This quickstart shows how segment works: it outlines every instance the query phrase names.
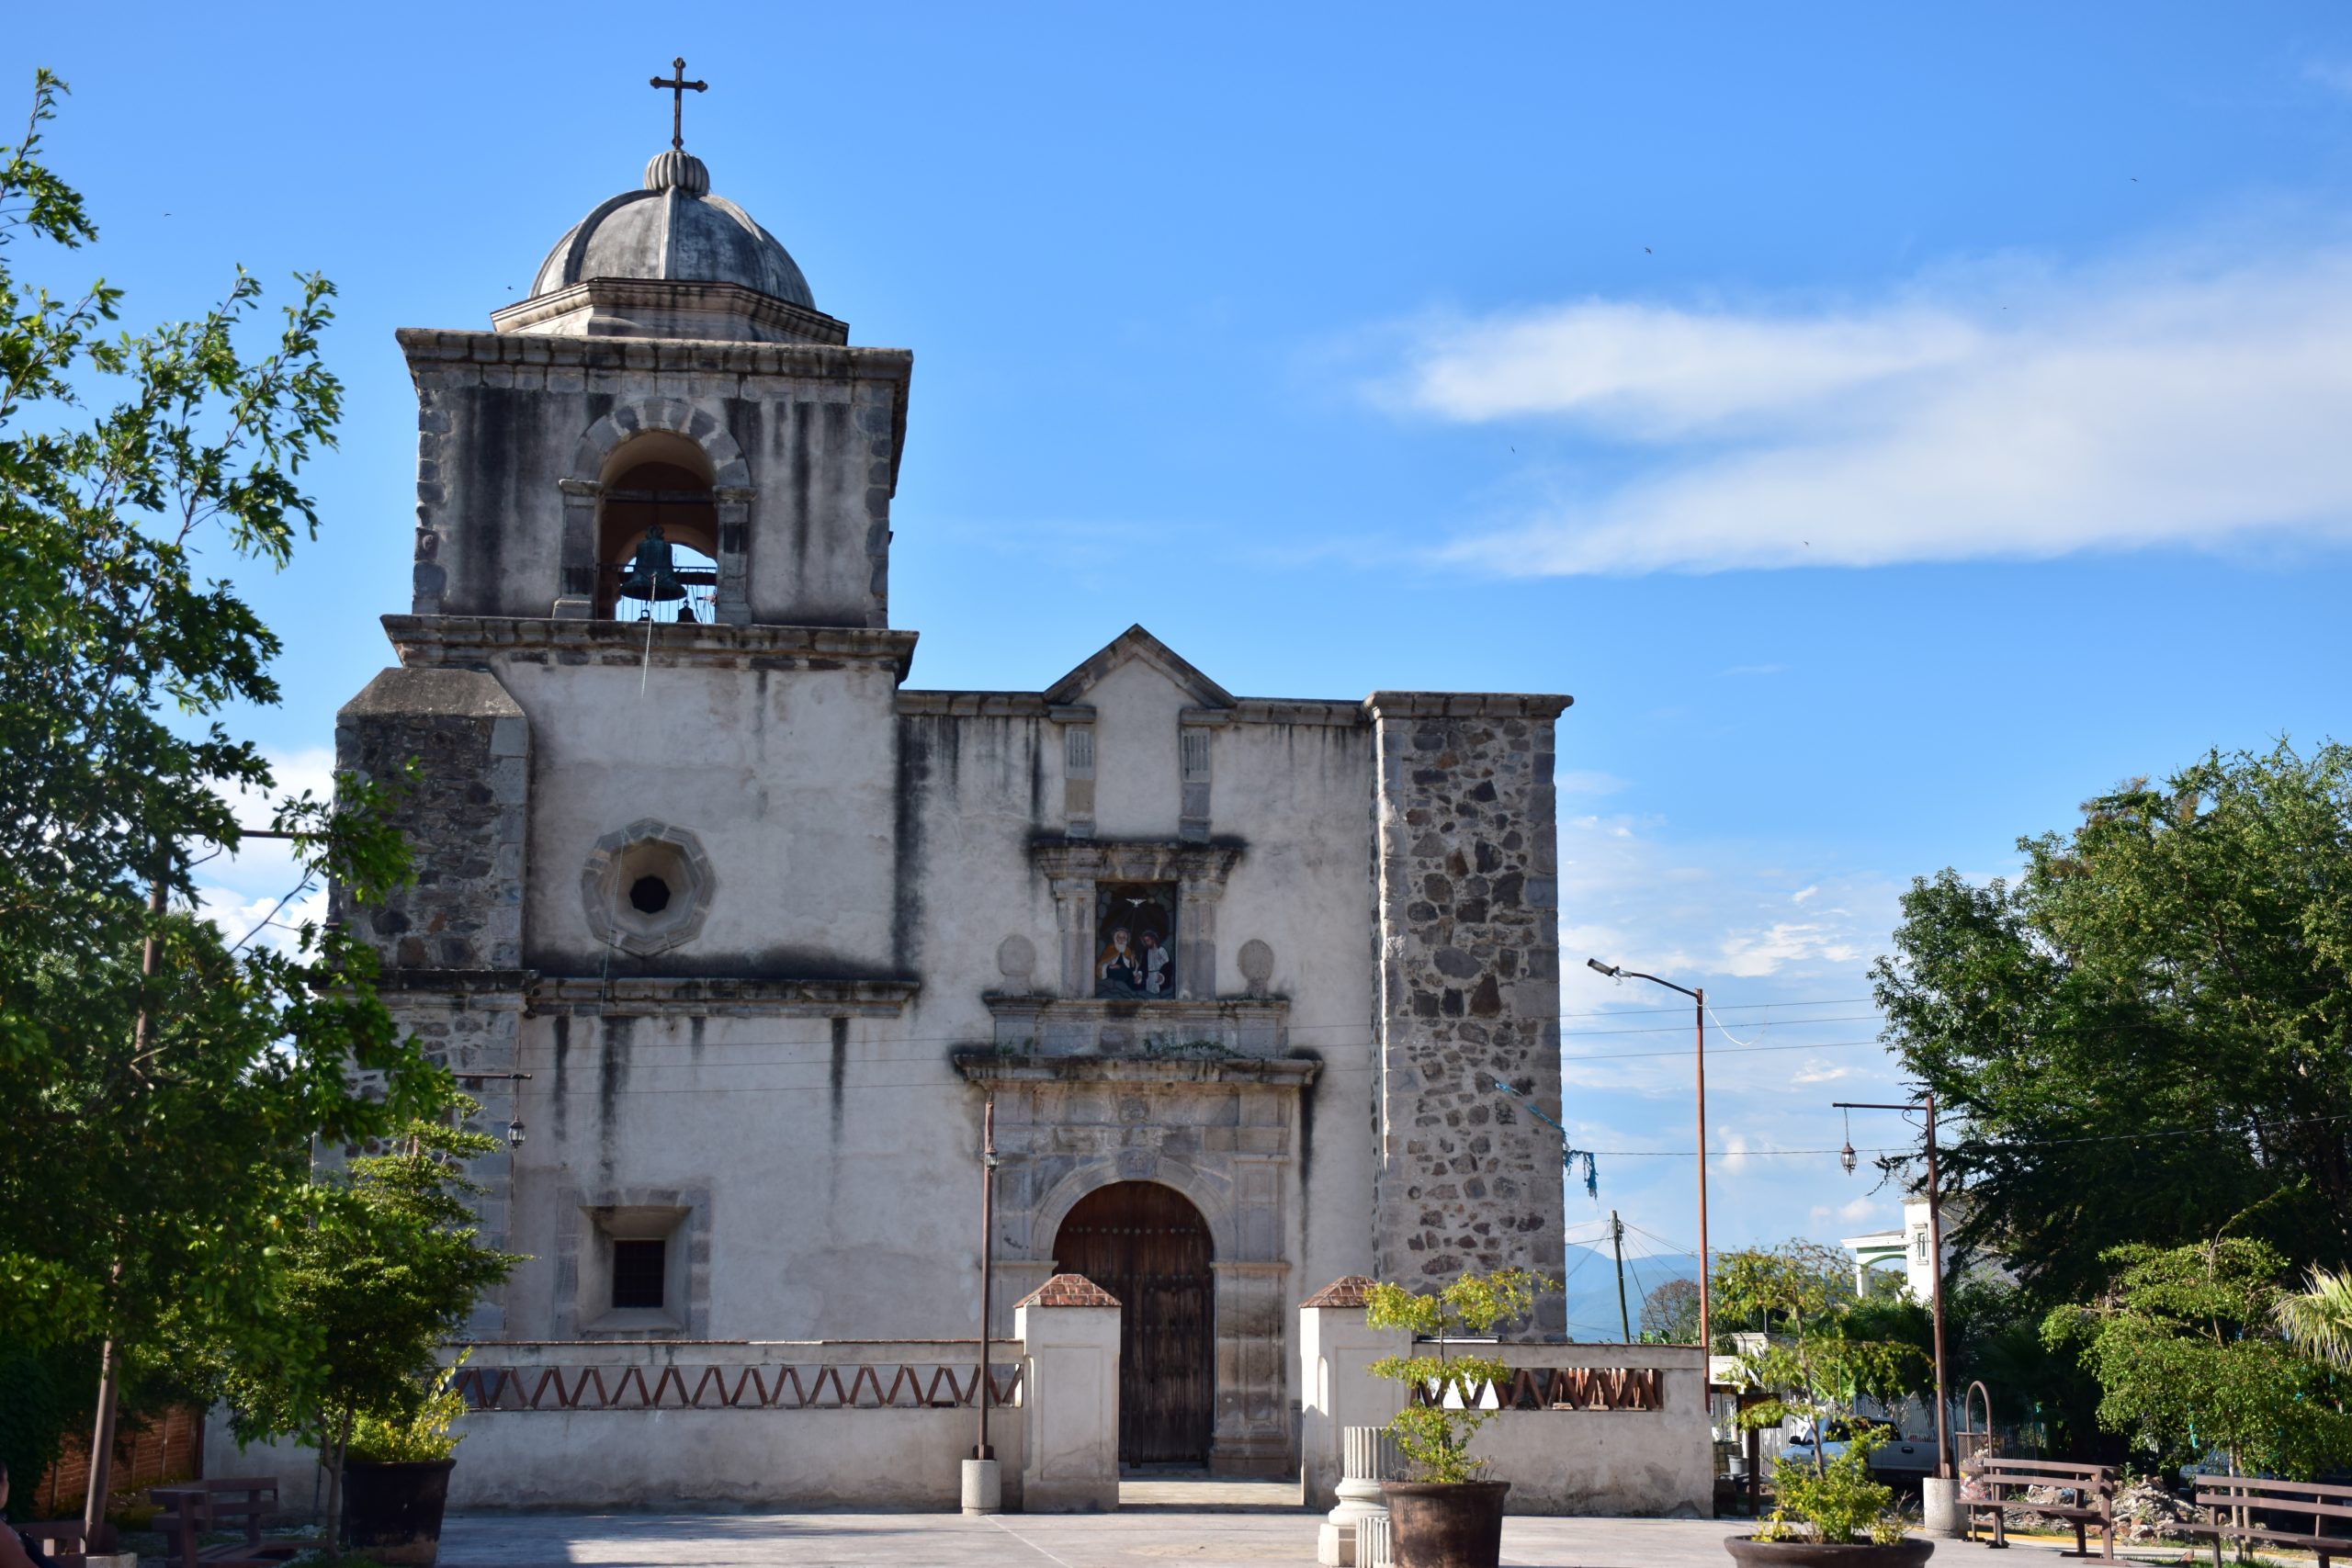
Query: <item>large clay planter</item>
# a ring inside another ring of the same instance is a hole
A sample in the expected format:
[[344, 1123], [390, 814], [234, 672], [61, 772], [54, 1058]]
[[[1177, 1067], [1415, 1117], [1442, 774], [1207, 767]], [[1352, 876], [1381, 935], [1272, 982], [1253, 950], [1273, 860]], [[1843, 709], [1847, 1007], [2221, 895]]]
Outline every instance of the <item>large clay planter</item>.
[[435, 1562], [453, 1460], [399, 1462], [350, 1461], [345, 1466], [342, 1535], [344, 1548], [368, 1555], [379, 1562], [413, 1568], [431, 1568]]
[[1390, 1516], [1395, 1568], [1498, 1568], [1504, 1500], [1511, 1483], [1505, 1482], [1419, 1483], [1382, 1482], [1381, 1490]]
[[1725, 1549], [1741, 1568], [1922, 1568], [1934, 1550], [1933, 1541], [1912, 1537], [1895, 1544], [1826, 1544], [1809, 1541], [1760, 1541], [1747, 1536], [1735, 1536], [1724, 1540]]

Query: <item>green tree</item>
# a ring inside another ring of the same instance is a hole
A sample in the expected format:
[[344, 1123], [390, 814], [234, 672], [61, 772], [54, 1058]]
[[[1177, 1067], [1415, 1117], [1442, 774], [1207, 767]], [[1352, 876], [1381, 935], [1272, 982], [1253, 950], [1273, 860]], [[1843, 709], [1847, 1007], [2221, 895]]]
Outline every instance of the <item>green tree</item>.
[[[251, 570], [278, 568], [318, 525], [303, 470], [332, 440], [342, 392], [318, 355], [333, 289], [307, 276], [275, 330], [259, 328], [260, 286], [242, 272], [202, 320], [117, 332], [120, 291], [100, 281], [57, 296], [24, 276], [97, 238], [81, 197], [42, 162], [41, 135], [63, 85], [38, 73], [25, 135], [0, 150], [0, 1101], [9, 1111], [0, 1147], [0, 1341], [29, 1349], [103, 1340], [133, 1360], [152, 1353], [165, 1313], [233, 1340], [263, 1335], [277, 1250], [300, 1210], [310, 1139], [361, 1139], [444, 1101], [451, 1087], [397, 1031], [370, 987], [371, 955], [337, 931], [306, 925], [283, 944], [232, 938], [195, 912], [192, 867], [241, 840], [235, 794], [274, 791], [266, 759], [228, 728], [233, 709], [274, 703], [276, 639], [229, 582], [204, 576], [205, 559]], [[332, 874], [370, 897], [407, 876], [406, 853], [371, 793], [345, 782], [334, 801], [282, 799], [270, 814], [312, 877]], [[352, 1066], [377, 1075], [373, 1096], [356, 1090]]]
[[[397, 1427], [431, 1414], [438, 1350], [462, 1325], [482, 1292], [504, 1280], [518, 1258], [482, 1246], [468, 1199], [482, 1190], [464, 1175], [460, 1162], [501, 1148], [495, 1137], [432, 1122], [416, 1122], [393, 1153], [355, 1157], [345, 1171], [322, 1170], [309, 1190], [310, 1214], [286, 1239], [269, 1311], [281, 1328], [276, 1357], [220, 1356], [216, 1338], [198, 1339], [195, 1353], [213, 1356], [211, 1388], [232, 1405], [231, 1429], [240, 1443], [289, 1434], [320, 1450], [328, 1472], [327, 1541], [337, 1540], [345, 1456], [357, 1422]], [[478, 1108], [462, 1099], [454, 1111], [461, 1117]]]
[[2105, 1282], [2104, 1253], [2124, 1243], [2182, 1246], [2226, 1234], [2263, 1238], [2300, 1263], [2352, 1262], [2352, 750], [2331, 742], [2304, 756], [2283, 743], [2266, 754], [2211, 754], [2157, 787], [2137, 781], [2088, 803], [2074, 830], [2019, 841], [2029, 863], [2016, 884], [1972, 885], [1950, 871], [1916, 882], [1905, 899], [1894, 953], [1876, 966], [1876, 992], [1905, 1068], [1936, 1093], [1954, 1126], [1943, 1166], [1949, 1182], [1971, 1195], [1956, 1239], [2001, 1252], [2044, 1303], [2080, 1299]]
[[1657, 1285], [1643, 1297], [1637, 1324], [1644, 1341], [1666, 1344], [1696, 1344], [1698, 1339], [1700, 1292], [1695, 1280], [1673, 1279]]
[[[1853, 1287], [1850, 1259], [1843, 1250], [1797, 1239], [1771, 1248], [1740, 1249], [1720, 1256], [1713, 1280], [1718, 1321], [1728, 1331], [1743, 1329], [1760, 1334], [1761, 1341], [1739, 1354], [1739, 1375], [1768, 1396], [1741, 1412], [1744, 1426], [1775, 1426], [1794, 1416], [1823, 1434], [1831, 1415], [1849, 1412], [1858, 1394], [1894, 1399], [1918, 1388], [1923, 1369], [1918, 1349], [1898, 1338], [1879, 1337], [1886, 1325], [1856, 1313], [1862, 1301]], [[1814, 1461], [1817, 1479], [1827, 1477], [1818, 1442]]]
[[2136, 1244], [2110, 1249], [2106, 1258], [2113, 1275], [2101, 1299], [2092, 1306], [2063, 1306], [2051, 1312], [2043, 1329], [2052, 1345], [2074, 1349], [2101, 1387], [2098, 1419], [2167, 1466], [2222, 1450], [2235, 1472], [2303, 1478], [2352, 1457], [2352, 1380], [2301, 1354], [2278, 1337], [2274, 1327], [2287, 1262], [2266, 1243], [2226, 1237], [2210, 1245], [2166, 1248]]

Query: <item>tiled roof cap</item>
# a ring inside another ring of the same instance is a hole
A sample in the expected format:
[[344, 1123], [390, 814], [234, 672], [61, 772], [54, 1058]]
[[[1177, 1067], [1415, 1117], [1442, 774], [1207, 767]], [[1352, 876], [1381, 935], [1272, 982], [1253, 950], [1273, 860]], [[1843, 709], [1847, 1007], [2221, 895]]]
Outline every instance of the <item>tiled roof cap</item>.
[[1022, 1307], [1120, 1307], [1119, 1301], [1083, 1275], [1073, 1273], [1060, 1273], [1053, 1276], [1043, 1285], [1016, 1304]]
[[1374, 1281], [1363, 1275], [1348, 1275], [1338, 1280], [1306, 1298], [1300, 1305], [1309, 1308], [1363, 1307], [1367, 1305]]

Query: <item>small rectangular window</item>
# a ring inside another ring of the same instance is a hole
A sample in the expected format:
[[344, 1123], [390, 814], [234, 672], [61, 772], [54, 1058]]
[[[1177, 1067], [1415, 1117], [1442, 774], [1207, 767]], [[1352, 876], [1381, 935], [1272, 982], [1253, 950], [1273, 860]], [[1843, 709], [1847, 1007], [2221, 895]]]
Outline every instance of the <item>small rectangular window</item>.
[[665, 1305], [666, 1239], [616, 1239], [612, 1243], [611, 1306], [615, 1309], [661, 1309]]

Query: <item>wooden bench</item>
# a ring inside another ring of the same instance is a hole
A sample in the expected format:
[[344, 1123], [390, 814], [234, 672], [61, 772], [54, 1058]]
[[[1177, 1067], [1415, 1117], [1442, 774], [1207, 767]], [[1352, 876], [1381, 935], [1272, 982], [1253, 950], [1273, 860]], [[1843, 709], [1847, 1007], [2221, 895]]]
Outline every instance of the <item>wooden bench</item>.
[[[2352, 1486], [2219, 1475], [2197, 1478], [2195, 1506], [2209, 1511], [2207, 1523], [2185, 1527], [2188, 1533], [2212, 1535], [2214, 1562], [2220, 1564], [2223, 1539], [2314, 1551], [2318, 1568], [2329, 1568], [2332, 1557], [2352, 1558], [2352, 1527], [2339, 1525], [2332, 1535], [2323, 1528], [2329, 1520], [2352, 1520]], [[2310, 1532], [2254, 1523], [2260, 1513], [2310, 1516]]]
[[[1984, 1486], [1986, 1495], [1963, 1498], [1963, 1517], [1972, 1528], [1978, 1513], [1992, 1515], [1993, 1548], [2007, 1549], [2005, 1520], [2009, 1511], [2059, 1517], [2073, 1525], [2077, 1549], [2070, 1555], [2087, 1557], [2086, 1528], [2096, 1523], [2102, 1534], [2105, 1559], [2114, 1561], [2114, 1505], [2116, 1472], [2112, 1466], [1977, 1455], [1962, 1461], [1962, 1475]], [[2018, 1493], [2032, 1485], [2074, 1493], [2075, 1504], [2035, 1503]]]
[[[277, 1483], [274, 1478], [220, 1478], [152, 1488], [149, 1495], [160, 1511], [152, 1527], [165, 1538], [164, 1568], [257, 1568], [287, 1562], [313, 1543], [264, 1539], [262, 1521], [277, 1511]], [[200, 1547], [200, 1534], [241, 1529], [245, 1539]]]
[[27, 1539], [59, 1568], [83, 1568], [87, 1549], [87, 1536], [82, 1520], [78, 1519], [0, 1526], [16, 1531]]

